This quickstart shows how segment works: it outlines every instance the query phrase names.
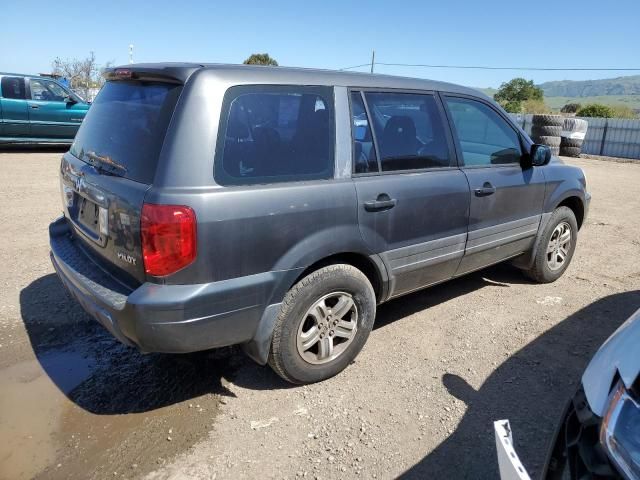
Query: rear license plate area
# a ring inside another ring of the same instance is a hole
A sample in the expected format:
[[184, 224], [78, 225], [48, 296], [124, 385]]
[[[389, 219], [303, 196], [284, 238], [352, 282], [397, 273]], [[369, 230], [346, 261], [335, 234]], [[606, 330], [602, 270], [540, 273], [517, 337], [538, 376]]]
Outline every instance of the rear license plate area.
[[99, 237], [99, 219], [100, 211], [99, 206], [87, 199], [80, 196], [78, 208], [78, 213], [77, 222], [86, 230], [92, 233], [97, 237]]

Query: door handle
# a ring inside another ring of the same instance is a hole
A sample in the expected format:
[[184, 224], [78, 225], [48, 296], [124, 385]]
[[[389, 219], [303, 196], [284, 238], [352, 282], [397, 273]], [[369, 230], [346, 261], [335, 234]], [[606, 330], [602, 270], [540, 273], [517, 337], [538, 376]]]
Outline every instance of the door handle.
[[33, 109], [38, 109], [39, 107], [39, 105], [35, 104], [30, 104], [30, 108]]
[[372, 211], [370, 212], [388, 210], [392, 208], [397, 204], [396, 199], [392, 199], [386, 194], [379, 194], [376, 200], [372, 200], [364, 202], [364, 207], [366, 211]]
[[490, 183], [489, 182], [485, 182], [481, 188], [477, 188], [473, 191], [477, 197], [482, 197], [491, 195], [495, 193], [496, 192], [496, 188]]

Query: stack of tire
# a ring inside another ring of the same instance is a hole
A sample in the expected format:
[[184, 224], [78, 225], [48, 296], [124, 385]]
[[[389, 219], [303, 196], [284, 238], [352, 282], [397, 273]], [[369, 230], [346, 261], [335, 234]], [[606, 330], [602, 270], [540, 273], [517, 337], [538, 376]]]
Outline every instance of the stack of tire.
[[579, 157], [587, 130], [588, 126], [588, 122], [586, 120], [575, 118], [566, 118], [564, 121], [563, 128], [561, 134], [560, 155], [572, 157]]
[[553, 155], [560, 155], [561, 135], [564, 123], [564, 118], [558, 115], [534, 114], [532, 120], [531, 139], [537, 144], [543, 144], [550, 147]]

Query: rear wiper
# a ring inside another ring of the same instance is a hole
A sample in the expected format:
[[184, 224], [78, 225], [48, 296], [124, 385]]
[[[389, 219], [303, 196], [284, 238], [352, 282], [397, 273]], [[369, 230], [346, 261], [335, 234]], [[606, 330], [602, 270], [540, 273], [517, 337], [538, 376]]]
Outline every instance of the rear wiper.
[[85, 156], [90, 164], [99, 171], [112, 174], [116, 174], [115, 169], [120, 175], [124, 175], [127, 171], [125, 166], [115, 161], [109, 156], [102, 156], [93, 151], [85, 152]]

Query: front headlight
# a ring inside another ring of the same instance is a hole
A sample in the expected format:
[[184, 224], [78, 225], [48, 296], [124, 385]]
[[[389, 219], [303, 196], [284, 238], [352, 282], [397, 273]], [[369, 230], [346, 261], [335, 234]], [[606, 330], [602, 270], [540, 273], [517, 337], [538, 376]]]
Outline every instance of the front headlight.
[[640, 402], [620, 382], [611, 397], [602, 424], [600, 434], [600, 440], [611, 460], [619, 469], [623, 475], [629, 479], [640, 479]]

